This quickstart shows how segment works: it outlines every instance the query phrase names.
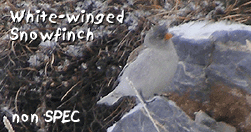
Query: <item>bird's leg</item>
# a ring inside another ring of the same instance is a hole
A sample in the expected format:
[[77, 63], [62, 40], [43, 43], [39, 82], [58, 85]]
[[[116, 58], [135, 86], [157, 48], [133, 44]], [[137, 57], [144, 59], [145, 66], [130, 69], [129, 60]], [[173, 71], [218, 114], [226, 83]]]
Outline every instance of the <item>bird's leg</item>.
[[[156, 99], [154, 98], [150, 100], [146, 100], [144, 96], [143, 97], [143, 93], [141, 89], [139, 92], [139, 94], [141, 97], [143, 101], [147, 106], [149, 102], [150, 103], [154, 101]], [[154, 96], [157, 95], [156, 93]]]
[[143, 94], [142, 90], [139, 90], [139, 94], [141, 97], [144, 103], [146, 103], [146, 101], [143, 95]]

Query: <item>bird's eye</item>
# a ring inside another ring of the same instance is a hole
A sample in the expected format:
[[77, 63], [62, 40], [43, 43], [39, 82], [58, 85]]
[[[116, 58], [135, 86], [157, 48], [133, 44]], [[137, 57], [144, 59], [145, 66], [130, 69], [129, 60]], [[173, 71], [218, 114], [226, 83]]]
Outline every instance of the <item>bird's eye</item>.
[[159, 34], [157, 36], [158, 40], [160, 38], [162, 38], [162, 36], [163, 35]]

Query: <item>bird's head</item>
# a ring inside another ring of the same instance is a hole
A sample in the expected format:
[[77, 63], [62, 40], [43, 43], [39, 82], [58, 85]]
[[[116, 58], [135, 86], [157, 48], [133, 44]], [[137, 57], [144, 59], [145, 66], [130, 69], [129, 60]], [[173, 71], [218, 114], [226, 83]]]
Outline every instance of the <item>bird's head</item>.
[[169, 33], [167, 28], [166, 25], [161, 25], [163, 26], [157, 26], [153, 27], [150, 31], [149, 30], [145, 37], [144, 42], [145, 43], [147, 47], [154, 48], [160, 48], [160, 49], [164, 48], [168, 46], [168, 44], [171, 44], [172, 43], [171, 38], [172, 38], [172, 34]]

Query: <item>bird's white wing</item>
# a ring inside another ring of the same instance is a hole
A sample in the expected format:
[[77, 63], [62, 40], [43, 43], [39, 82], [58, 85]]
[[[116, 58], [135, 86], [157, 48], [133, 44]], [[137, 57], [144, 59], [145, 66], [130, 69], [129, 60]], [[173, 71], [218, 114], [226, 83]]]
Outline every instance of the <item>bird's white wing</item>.
[[[103, 104], [112, 105], [118, 101], [122, 96], [125, 96], [125, 93], [121, 91], [127, 91], [125, 92], [132, 93], [130, 92], [131, 90], [129, 84], [130, 83], [124, 80], [123, 81], [119, 83], [117, 87], [111, 92], [107, 95], [99, 100], [97, 103], [98, 104]], [[128, 58], [127, 63], [124, 67], [122, 71], [120, 73], [118, 77], [119, 82], [121, 77], [121, 75], [122, 77], [124, 72], [128, 67], [128, 66], [135, 61], [140, 53], [141, 52], [147, 48], [143, 45], [141, 45], [131, 52]]]

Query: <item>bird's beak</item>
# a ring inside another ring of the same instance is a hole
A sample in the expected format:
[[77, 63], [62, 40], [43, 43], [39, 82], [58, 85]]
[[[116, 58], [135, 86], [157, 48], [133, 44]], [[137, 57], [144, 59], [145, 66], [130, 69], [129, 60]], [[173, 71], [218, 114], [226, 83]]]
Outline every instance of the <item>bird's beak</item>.
[[173, 35], [169, 33], [166, 33], [165, 36], [165, 40], [167, 40], [171, 39]]

